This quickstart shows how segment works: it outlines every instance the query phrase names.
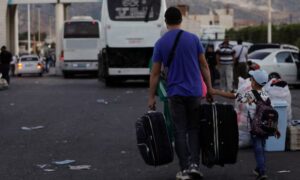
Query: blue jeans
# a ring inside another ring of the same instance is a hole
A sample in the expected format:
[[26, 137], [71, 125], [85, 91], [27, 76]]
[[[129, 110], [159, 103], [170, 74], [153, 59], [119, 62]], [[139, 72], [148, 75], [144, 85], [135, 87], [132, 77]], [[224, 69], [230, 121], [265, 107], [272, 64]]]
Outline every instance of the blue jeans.
[[174, 126], [175, 150], [177, 155], [179, 159], [181, 170], [187, 169], [191, 163], [199, 165], [200, 159], [199, 154], [200, 156], [200, 124], [198, 115], [199, 115], [198, 111], [200, 103], [200, 97], [190, 97], [174, 96], [169, 98], [169, 102], [171, 114]]
[[266, 159], [265, 156], [265, 151], [266, 137], [260, 137], [253, 135], [251, 135], [252, 143], [253, 141], [253, 146], [256, 162], [256, 169], [260, 175], [263, 174], [265, 174], [266, 169], [265, 164]]

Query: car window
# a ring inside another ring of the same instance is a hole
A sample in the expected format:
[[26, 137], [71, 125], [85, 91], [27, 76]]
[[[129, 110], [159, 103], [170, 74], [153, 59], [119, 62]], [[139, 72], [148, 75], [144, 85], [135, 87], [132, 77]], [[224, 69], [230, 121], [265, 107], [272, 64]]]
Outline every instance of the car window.
[[291, 53], [287, 52], [281, 52], [276, 55], [276, 59], [278, 63], [293, 63], [293, 57], [292, 59]]
[[23, 62], [34, 61], [38, 61], [38, 58], [36, 57], [25, 57], [21, 58], [22, 63]]
[[299, 62], [299, 54], [297, 53], [292, 53], [292, 55], [295, 61], [298, 62]]
[[263, 60], [265, 58], [269, 55], [270, 55], [270, 52], [254, 52], [250, 54], [249, 54], [248, 58], [251, 59]]
[[278, 44], [255, 44], [251, 45], [248, 51], [248, 53], [251, 53], [255, 51], [263, 49], [266, 49], [273, 48], [271, 49], [276, 48], [280, 48], [280, 45]]

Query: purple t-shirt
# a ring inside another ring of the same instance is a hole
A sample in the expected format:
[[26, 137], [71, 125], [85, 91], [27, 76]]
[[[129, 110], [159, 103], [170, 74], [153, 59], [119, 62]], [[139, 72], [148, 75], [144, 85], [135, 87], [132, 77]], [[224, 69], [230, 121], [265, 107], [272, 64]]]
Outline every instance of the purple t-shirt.
[[[202, 96], [202, 88], [200, 76], [200, 70], [199, 55], [204, 53], [204, 49], [201, 42], [197, 36], [191, 33], [184, 31], [181, 36], [178, 43], [176, 48], [174, 57], [172, 62], [168, 70], [167, 85], [167, 91], [168, 97], [175, 96]], [[165, 66], [167, 62], [168, 57], [173, 45], [177, 35], [180, 29], [175, 29], [167, 32], [156, 42], [152, 59], [153, 63], [162, 62]]]

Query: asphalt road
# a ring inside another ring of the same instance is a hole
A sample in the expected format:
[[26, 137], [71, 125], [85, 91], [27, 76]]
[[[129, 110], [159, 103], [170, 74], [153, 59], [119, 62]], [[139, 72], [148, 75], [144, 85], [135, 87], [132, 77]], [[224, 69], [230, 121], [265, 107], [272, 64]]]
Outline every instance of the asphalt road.
[[[175, 179], [175, 175], [178, 170], [177, 160], [167, 166], [157, 167], [152, 167], [145, 165], [137, 150], [134, 123], [147, 109], [147, 84], [125, 84], [121, 86], [108, 88], [95, 79], [86, 78], [64, 79], [60, 77], [30, 77], [12, 78], [11, 85], [8, 90], [0, 91], [0, 180], [7, 180], [128, 180], [170, 180]], [[224, 167], [215, 167], [211, 169], [202, 168], [207, 180], [221, 180], [255, 179], [251, 172], [255, 165], [254, 156], [251, 149], [239, 151], [238, 162], [234, 165], [228, 165]], [[267, 153], [268, 176], [273, 180], [294, 180], [300, 178], [300, 151], [296, 152], [285, 152]], [[300, 119], [300, 103], [299, 98], [300, 90], [292, 90], [294, 117]], [[88, 170], [71, 170], [69, 165], [91, 165]], [[75, 162], [58, 166], [54, 161], [75, 160]], [[288, 172], [278, 173], [283, 170], [288, 170]], [[33, 127], [38, 128], [29, 130]]]

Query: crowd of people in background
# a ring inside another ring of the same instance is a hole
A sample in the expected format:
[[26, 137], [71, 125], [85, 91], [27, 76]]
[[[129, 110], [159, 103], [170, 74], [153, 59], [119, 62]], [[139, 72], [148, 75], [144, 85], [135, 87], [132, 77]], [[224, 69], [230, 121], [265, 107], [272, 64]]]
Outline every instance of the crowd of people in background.
[[228, 37], [225, 37], [224, 41], [215, 49], [214, 45], [210, 44], [206, 47], [205, 57], [209, 66], [211, 77], [211, 82], [213, 86], [216, 85], [216, 79], [220, 79], [220, 88], [229, 91], [235, 92], [238, 87], [238, 77], [247, 78], [248, 76], [248, 47], [243, 45], [243, 41], [241, 39], [237, 40], [237, 46], [230, 45]]

